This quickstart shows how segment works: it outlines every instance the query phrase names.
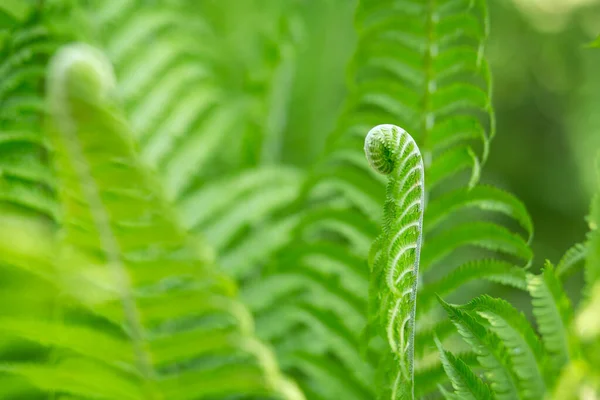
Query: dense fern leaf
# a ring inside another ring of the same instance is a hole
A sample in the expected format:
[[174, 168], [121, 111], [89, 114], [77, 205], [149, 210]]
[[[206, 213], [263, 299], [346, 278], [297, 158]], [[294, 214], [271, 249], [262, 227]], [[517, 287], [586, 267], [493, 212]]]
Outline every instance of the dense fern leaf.
[[492, 394], [488, 386], [460, 359], [455, 357], [450, 353], [444, 350], [440, 341], [436, 338], [435, 340], [444, 369], [450, 378], [456, 394], [460, 399], [483, 400], [492, 398]]
[[40, 129], [43, 115], [43, 86], [47, 60], [57, 46], [56, 41], [41, 21], [40, 15], [34, 15], [26, 21], [12, 30], [11, 35], [0, 51], [0, 199], [0, 203], [7, 203], [29, 213], [33, 212], [54, 218], [56, 213], [56, 207], [53, 191], [53, 178], [46, 165], [46, 141]]
[[478, 356], [479, 362], [486, 371], [486, 376], [490, 380], [492, 390], [496, 398], [501, 399], [515, 399], [519, 398], [519, 379], [515, 372], [510, 358], [508, 349], [504, 346], [500, 338], [494, 333], [488, 330], [476, 319], [468, 313], [458, 308], [447, 303], [440, 299], [442, 305], [457, 328], [464, 340], [471, 345]]
[[552, 360], [551, 366], [554, 370], [562, 368], [569, 360], [572, 356], [573, 349], [568, 337], [568, 331], [573, 318], [572, 311], [569, 300], [564, 292], [551, 264], [548, 261], [542, 275], [528, 275], [528, 289], [532, 297], [533, 310], [542, 339], [546, 350]]
[[[450, 384], [442, 363], [438, 361], [438, 362], [416, 370], [415, 375], [415, 394], [417, 398], [426, 398], [437, 390], [439, 390], [440, 385]], [[471, 368], [479, 367], [476, 354], [472, 352], [466, 352], [457, 355], [457, 358], [463, 361], [467, 367]]]
[[544, 374], [546, 370], [545, 359], [546, 355], [539, 339], [526, 318], [507, 302], [484, 295], [471, 301], [464, 309], [478, 314], [488, 320], [491, 326], [491, 330], [495, 332], [509, 351], [509, 355], [512, 361], [512, 369], [520, 379], [521, 399], [538, 399], [543, 397], [545, 392], [545, 380], [548, 376]]
[[[88, 15], [89, 23], [98, 27], [95, 33], [116, 68], [133, 131], [140, 142], [140, 152], [142, 159], [157, 169], [162, 179], [168, 199], [178, 199], [193, 188], [196, 182], [213, 178], [216, 174], [237, 171], [242, 167], [255, 167], [281, 155], [280, 119], [285, 117], [286, 93], [281, 92], [287, 86], [276, 86], [284, 79], [290, 79], [290, 63], [294, 58], [293, 36], [285, 28], [289, 17], [294, 15], [294, 2], [269, 1], [260, 3], [261, 13], [250, 13], [257, 5], [254, 0], [224, 1], [218, 4], [160, 1], [150, 3], [137, 0], [125, 2], [111, 0], [91, 2]], [[248, 26], [248, 15], [256, 15], [259, 19]], [[253, 49], [262, 57], [257, 57], [247, 48], [249, 43], [255, 43]], [[116, 24], [117, 29], [103, 29], [110, 24]], [[217, 151], [227, 146], [227, 152]], [[237, 36], [243, 31], [242, 41]], [[238, 12], [229, 12], [235, 6]]]

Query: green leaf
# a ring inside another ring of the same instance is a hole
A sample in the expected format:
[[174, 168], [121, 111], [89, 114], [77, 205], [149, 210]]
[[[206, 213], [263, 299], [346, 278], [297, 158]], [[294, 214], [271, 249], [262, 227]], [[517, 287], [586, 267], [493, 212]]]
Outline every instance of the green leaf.
[[533, 233], [533, 224], [524, 204], [512, 195], [499, 189], [489, 186], [477, 186], [471, 189], [461, 189], [447, 193], [431, 201], [425, 213], [426, 232], [429, 232], [449, 217], [455, 211], [467, 208], [476, 208], [485, 211], [497, 212], [505, 215], [517, 221], [525, 231], [529, 240], [531, 240]]
[[523, 290], [527, 289], [526, 273], [524, 269], [506, 262], [493, 259], [486, 259], [482, 260], [476, 260], [462, 265], [448, 274], [433, 282], [425, 284], [419, 293], [418, 308], [421, 313], [426, 313], [433, 304], [437, 296], [443, 296], [457, 291], [463, 285], [474, 280], [483, 279], [517, 288]]
[[568, 331], [573, 319], [572, 310], [570, 303], [555, 273], [553, 266], [548, 261], [541, 275], [528, 274], [528, 289], [532, 297], [533, 311], [545, 348], [551, 360], [550, 369], [554, 371], [560, 370], [572, 357], [572, 351]]
[[582, 266], [588, 254], [587, 247], [583, 244], [579, 243], [572, 246], [563, 256], [559, 262], [556, 268], [556, 275], [563, 281], [576, 271], [577, 268]]
[[481, 171], [481, 165], [475, 154], [470, 148], [462, 147], [455, 147], [444, 152], [433, 161], [431, 166], [426, 173], [426, 177], [428, 184], [428, 189], [432, 190], [446, 180], [451, 178], [464, 171], [470, 171], [470, 176], [468, 184], [469, 187], [474, 187], [479, 180]]
[[[415, 373], [415, 392], [417, 398], [421, 398], [435, 391], [442, 384], [450, 383], [449, 379], [441, 362], [438, 361], [428, 366], [418, 369]], [[469, 368], [480, 368], [477, 359], [477, 355], [472, 352], [466, 352], [458, 354], [457, 358], [461, 359]]]
[[543, 398], [545, 391], [546, 365], [546, 355], [541, 343], [526, 317], [506, 301], [485, 295], [473, 299], [469, 304], [461, 308], [480, 315], [490, 323], [491, 330], [495, 332], [508, 350], [515, 374], [519, 377], [521, 396], [526, 399], [536, 399]]
[[436, 337], [435, 342], [439, 352], [442, 364], [454, 387], [457, 398], [463, 399], [478, 400], [492, 399], [492, 394], [488, 386], [460, 359], [455, 357], [450, 353], [444, 350], [440, 341]]
[[438, 262], [458, 248], [464, 246], [473, 246], [492, 251], [496, 251], [514, 256], [528, 263], [531, 259], [533, 255], [525, 240], [518, 235], [511, 232], [507, 229], [496, 224], [485, 222], [473, 222], [459, 225], [444, 231], [429, 240], [423, 250], [423, 254], [421, 259], [422, 267], [426, 270], [432, 267], [434, 263]]
[[440, 298], [440, 302], [457, 328], [462, 337], [473, 349], [478, 356], [478, 360], [486, 372], [486, 378], [491, 382], [491, 386], [496, 398], [503, 400], [515, 399], [519, 398], [519, 380], [513, 368], [508, 349], [503, 345], [502, 341], [496, 334], [489, 330], [468, 313], [460, 309], [445, 302]]
[[131, 350], [124, 338], [84, 326], [70, 325], [47, 321], [40, 321], [17, 319], [0, 319], [3, 329], [3, 333], [18, 337], [50, 347], [57, 347], [69, 349], [87, 357], [115, 365], [122, 365], [132, 363], [133, 355]]
[[[47, 141], [40, 123], [44, 113], [44, 106], [40, 89], [45, 81], [46, 65], [50, 55], [57, 47], [55, 39], [39, 21], [27, 21], [12, 30], [5, 43], [0, 43], [0, 126], [0, 203], [18, 207], [23, 210], [54, 219], [57, 212], [54, 189], [55, 182], [47, 163]], [[29, 7], [26, 1], [18, 0], [19, 7]]]

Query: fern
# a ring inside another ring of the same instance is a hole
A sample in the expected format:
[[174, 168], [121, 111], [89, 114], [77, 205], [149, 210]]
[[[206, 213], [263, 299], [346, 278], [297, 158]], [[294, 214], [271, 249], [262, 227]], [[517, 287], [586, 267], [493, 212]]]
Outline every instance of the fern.
[[371, 280], [369, 292], [371, 317], [378, 320], [394, 359], [391, 374], [393, 381], [391, 389], [391, 398], [414, 398], [414, 344], [418, 271], [421, 242], [424, 200], [424, 170], [420, 152], [416, 144], [410, 135], [398, 127], [385, 125], [372, 129], [367, 136], [365, 142], [365, 152], [371, 166], [378, 172], [390, 176], [384, 209], [384, 223], [381, 236], [375, 241], [372, 251], [374, 259], [371, 269]]
[[[457, 291], [461, 285], [474, 279], [485, 279], [525, 289], [525, 276], [520, 265], [527, 265], [533, 256], [527, 244], [533, 233], [531, 220], [521, 202], [503, 191], [485, 186], [476, 186], [481, 165], [487, 157], [489, 141], [494, 133], [494, 116], [489, 102], [491, 83], [482, 48], [487, 32], [486, 11], [483, 2], [364, 2], [359, 4], [356, 15], [356, 24], [359, 35], [358, 47], [349, 72], [350, 93], [335, 130], [329, 139], [327, 152], [305, 181], [300, 214], [287, 245], [273, 261], [267, 263], [267, 274], [252, 283], [250, 304], [270, 304], [256, 310], [260, 322], [263, 314], [281, 316], [291, 335], [300, 330], [317, 331], [311, 326], [297, 322], [295, 314], [297, 298], [309, 297], [311, 302], [321, 304], [314, 292], [335, 306], [335, 318], [352, 330], [371, 320], [386, 318], [387, 299], [375, 308], [371, 297], [370, 316], [354, 311], [366, 298], [354, 289], [354, 296], [345, 295], [334, 282], [339, 282], [344, 289], [351, 289], [347, 275], [365, 276], [365, 272], [355, 273], [367, 261], [365, 256], [368, 243], [373, 241], [382, 217], [380, 204], [387, 198], [384, 181], [370, 170], [358, 152], [365, 134], [372, 126], [387, 122], [408, 128], [424, 155], [427, 189], [424, 222], [424, 240], [420, 268], [425, 274], [423, 280], [423, 312], [416, 315], [423, 320], [433, 304], [432, 295], [439, 287], [446, 287], [448, 296]], [[514, 219], [523, 229], [518, 236], [497, 223], [480, 221], [457, 226], [454, 221], [467, 210], [473, 209]], [[369, 349], [365, 365], [356, 372], [356, 364], [342, 362], [348, 375], [361, 382], [368, 382], [372, 369], [379, 370], [377, 358], [389, 354], [376, 339]], [[485, 249], [484, 257], [460, 262], [456, 274], [445, 277], [436, 270], [439, 264], [455, 258], [463, 248], [474, 245]], [[291, 266], [297, 283], [290, 294], [271, 297], [268, 292]], [[305, 351], [316, 353], [323, 359], [349, 359], [331, 347], [315, 348], [307, 346]], [[319, 275], [332, 283], [317, 283], [311, 274], [319, 264], [328, 268], [333, 262], [339, 266], [332, 275]], [[385, 397], [383, 388], [393, 386], [394, 378], [376, 375], [378, 395]], [[278, 342], [286, 331], [282, 326], [278, 337], [268, 336], [285, 361], [284, 342]], [[314, 386], [304, 371], [294, 373], [304, 389]], [[358, 263], [345, 261], [336, 255], [344, 253], [358, 256]], [[509, 256], [504, 260], [491, 256], [497, 250]], [[317, 249], [328, 247], [330, 255], [324, 255]], [[461, 178], [466, 170], [470, 170], [466, 182]], [[430, 352], [432, 347], [417, 346]], [[494, 271], [485, 269], [490, 265], [495, 265]], [[370, 293], [376, 293], [378, 286], [372, 287]], [[352, 288], [361, 288], [357, 281]]]
[[496, 332], [508, 349], [513, 365], [513, 369], [521, 381], [521, 397], [533, 399], [543, 397], [545, 390], [545, 384], [548, 380], [548, 375], [544, 374], [546, 368], [544, 364], [546, 360], [546, 354], [539, 339], [524, 315], [512, 307], [508, 302], [486, 296], [482, 296], [473, 300], [466, 306], [467, 310], [474, 312], [489, 321], [491, 330]]
[[41, 20], [41, 16], [34, 14], [27, 21], [13, 29], [9, 38], [3, 45], [0, 66], [0, 152], [0, 206], [8, 212], [27, 212], [54, 218], [56, 213], [53, 191], [53, 178], [45, 164], [46, 152], [46, 143], [39, 129], [43, 114], [43, 94], [41, 90], [43, 86], [46, 62], [58, 44]]
[[503, 344], [500, 338], [494, 333], [486, 329], [483, 324], [471, 315], [461, 310], [446, 303], [441, 300], [442, 304], [461, 335], [473, 348], [478, 357], [479, 362], [486, 371], [486, 376], [490, 380], [492, 389], [496, 397], [500, 399], [512, 399], [519, 398], [519, 379], [513, 368], [508, 349]]
[[554, 272], [553, 266], [547, 262], [544, 272], [541, 276], [529, 276], [528, 281], [528, 287], [533, 299], [533, 310], [546, 350], [553, 359], [553, 365], [560, 368], [569, 360], [571, 351], [568, 336], [568, 330], [571, 323], [572, 313], [569, 301], [564, 292]]
[[[0, 397], [8, 399], [259, 399], [488, 398], [508, 399], [569, 398], [599, 390], [598, 301], [597, 198], [592, 208], [588, 240], [567, 252], [554, 271], [550, 264], [538, 276], [531, 270], [533, 225], [525, 206], [511, 194], [479, 182], [495, 132], [490, 71], [483, 52], [489, 28], [485, 0], [359, 0], [356, 10], [357, 49], [348, 70], [348, 95], [321, 158], [307, 169], [284, 165], [287, 120], [303, 4], [294, 0], [225, 0], [217, 2], [116, 0], [90, 1], [52, 0], [36, 3], [7, 1], [0, 5], [0, 54], [0, 299], [17, 306], [0, 310]], [[471, 296], [466, 286], [480, 279], [531, 294], [536, 327], [507, 301], [482, 295], [459, 307], [447, 302]], [[587, 291], [579, 307], [573, 308], [561, 283], [584, 264]], [[71, 45], [59, 51], [48, 73], [46, 63], [59, 44], [72, 38], [97, 46]], [[458, 344], [455, 330], [467, 344]]]
[[563, 280], [568, 277], [574, 272], [577, 267], [582, 265], [585, 260], [587, 256], [587, 247], [583, 244], [579, 243], [576, 244], [567, 251], [561, 259], [556, 268], [556, 275], [563, 279]]
[[440, 341], [436, 337], [435, 341], [445, 370], [451, 380], [457, 396], [462, 399], [491, 399], [492, 395], [489, 388], [461, 359], [455, 358], [452, 354], [447, 352], [443, 349]]
[[[51, 65], [48, 100], [52, 110], [53, 144], [61, 184], [62, 214], [61, 254], [57, 273], [69, 279], [59, 284], [82, 308], [74, 314], [96, 316], [87, 323], [78, 323], [66, 313], [64, 322], [48, 321], [47, 330], [57, 334], [40, 337], [38, 328], [45, 326], [23, 320], [6, 323], [15, 335], [68, 350], [55, 366], [14, 364], [3, 367], [4, 371], [23, 376], [41, 389], [61, 393], [106, 398], [155, 398], [188, 399], [241, 394], [278, 395], [288, 398], [302, 398], [301, 394], [279, 375], [275, 362], [267, 349], [252, 337], [249, 315], [233, 296], [234, 285], [210, 268], [193, 248], [160, 194], [156, 192], [154, 181], [138, 161], [127, 126], [119, 115], [112, 96], [114, 89], [111, 68], [97, 51], [81, 45], [73, 45], [60, 51]], [[115, 175], [120, 177], [127, 186], [114, 186]], [[188, 304], [174, 312], [174, 304]], [[100, 326], [111, 327], [111, 334]], [[75, 382], [72, 377], [77, 370]]]

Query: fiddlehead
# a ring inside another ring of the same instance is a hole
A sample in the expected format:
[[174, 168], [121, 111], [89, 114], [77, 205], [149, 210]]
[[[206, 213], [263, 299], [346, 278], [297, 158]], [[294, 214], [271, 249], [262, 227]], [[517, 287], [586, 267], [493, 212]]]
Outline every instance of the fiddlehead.
[[370, 314], [386, 339], [393, 356], [391, 398], [413, 398], [413, 369], [416, 299], [419, 259], [422, 237], [422, 224], [424, 204], [424, 170], [422, 156], [416, 143], [406, 131], [394, 125], [380, 125], [370, 131], [365, 140], [365, 154], [372, 168], [378, 172], [389, 176], [384, 209], [383, 230], [372, 249], [373, 261], [371, 266], [370, 301]]

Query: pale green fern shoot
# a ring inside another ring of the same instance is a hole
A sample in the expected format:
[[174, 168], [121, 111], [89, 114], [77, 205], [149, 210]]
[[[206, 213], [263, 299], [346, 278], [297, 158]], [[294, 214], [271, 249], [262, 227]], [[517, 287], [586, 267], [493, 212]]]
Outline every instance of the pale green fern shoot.
[[418, 146], [410, 135], [402, 129], [393, 125], [380, 125], [370, 131], [365, 140], [365, 154], [371, 166], [378, 172], [389, 176], [384, 211], [383, 231], [373, 246], [372, 253], [374, 258], [371, 268], [370, 300], [371, 316], [378, 319], [385, 333], [388, 345], [394, 357], [392, 368], [393, 378], [391, 398], [412, 398], [414, 390], [414, 339], [419, 258], [422, 238], [422, 224], [424, 205], [424, 172], [423, 161]]

